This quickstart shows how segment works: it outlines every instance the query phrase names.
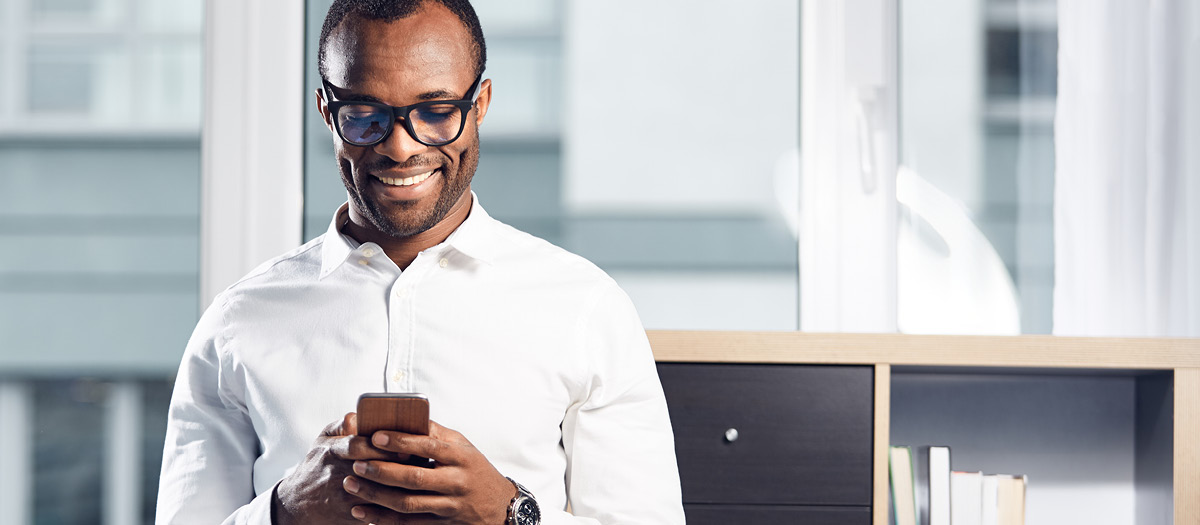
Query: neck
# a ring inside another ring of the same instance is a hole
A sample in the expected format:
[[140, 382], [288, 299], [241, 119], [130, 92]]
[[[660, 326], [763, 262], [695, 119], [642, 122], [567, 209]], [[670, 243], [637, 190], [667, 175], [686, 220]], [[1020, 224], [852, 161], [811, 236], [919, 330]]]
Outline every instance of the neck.
[[349, 210], [349, 219], [342, 228], [342, 232], [348, 235], [360, 243], [372, 242], [380, 246], [392, 261], [402, 270], [407, 269], [420, 252], [443, 242], [464, 222], [470, 212], [472, 200], [470, 192], [464, 192], [463, 196], [439, 223], [427, 230], [410, 236], [396, 237], [384, 233], [355, 211], [352, 205]]

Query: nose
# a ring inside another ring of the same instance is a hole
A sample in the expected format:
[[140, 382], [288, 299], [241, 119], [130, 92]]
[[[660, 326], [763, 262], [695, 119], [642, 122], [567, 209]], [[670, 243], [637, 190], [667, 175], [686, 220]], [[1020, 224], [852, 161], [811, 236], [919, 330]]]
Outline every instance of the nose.
[[398, 163], [403, 163], [410, 158], [427, 150], [430, 147], [416, 141], [408, 131], [401, 119], [397, 119], [393, 124], [393, 130], [385, 140], [374, 146], [376, 152], [390, 158]]

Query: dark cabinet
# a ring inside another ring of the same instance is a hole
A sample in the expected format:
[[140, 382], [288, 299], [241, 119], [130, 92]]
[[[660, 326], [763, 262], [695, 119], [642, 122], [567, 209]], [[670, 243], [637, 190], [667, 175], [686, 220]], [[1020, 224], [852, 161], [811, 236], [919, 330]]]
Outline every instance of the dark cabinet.
[[776, 525], [871, 525], [871, 507], [822, 507], [800, 506], [736, 505], [711, 505], [685, 504], [685, 512], [688, 525], [727, 525], [731, 524]]
[[659, 371], [671, 415], [684, 502], [690, 524], [745, 522], [764, 524], [781, 523], [869, 523], [872, 493], [873, 367], [859, 366], [779, 365], [659, 363]]

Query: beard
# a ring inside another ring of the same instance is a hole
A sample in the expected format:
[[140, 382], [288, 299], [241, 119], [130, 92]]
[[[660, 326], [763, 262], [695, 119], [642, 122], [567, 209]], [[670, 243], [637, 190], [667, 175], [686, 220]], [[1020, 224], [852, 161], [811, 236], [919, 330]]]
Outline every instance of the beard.
[[470, 186], [474, 174], [477, 168], [479, 155], [478, 130], [475, 129], [469, 146], [461, 153], [456, 172], [451, 173], [449, 163], [430, 160], [426, 157], [414, 157], [402, 165], [386, 157], [359, 168], [365, 175], [360, 179], [370, 181], [371, 174], [395, 168], [405, 169], [420, 166], [427, 166], [439, 170], [438, 176], [442, 179], [438, 194], [431, 209], [424, 210], [419, 201], [399, 202], [385, 206], [372, 197], [367, 197], [354, 186], [353, 168], [345, 158], [339, 160], [339, 167], [352, 204], [380, 232], [390, 237], [399, 238], [410, 237], [426, 231], [440, 223], [446, 217]]

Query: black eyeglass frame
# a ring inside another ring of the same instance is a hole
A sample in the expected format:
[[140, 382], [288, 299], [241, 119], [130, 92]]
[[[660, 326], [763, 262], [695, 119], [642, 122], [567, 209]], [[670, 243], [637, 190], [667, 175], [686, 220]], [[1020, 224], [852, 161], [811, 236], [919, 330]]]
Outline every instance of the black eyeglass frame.
[[[376, 145], [388, 139], [396, 126], [396, 120], [401, 120], [404, 128], [413, 139], [421, 144], [432, 147], [444, 146], [457, 140], [463, 132], [469, 112], [473, 108], [482, 88], [483, 73], [481, 72], [468, 91], [470, 97], [454, 100], [428, 100], [405, 106], [398, 107], [378, 102], [366, 101], [347, 101], [333, 100], [331, 85], [326, 80], [322, 81], [327, 100], [327, 106], [334, 124], [334, 128], [341, 139], [348, 144], [360, 147], [368, 147]], [[409, 115], [413, 109], [448, 104], [458, 107], [461, 113], [460, 125], [454, 137], [444, 142], [433, 143], [422, 140], [413, 128]], [[390, 110], [392, 114], [389, 125], [382, 136], [372, 142], [362, 142], [350, 140], [345, 137], [338, 116], [340, 108], [349, 105], [370, 106], [386, 112]]]

